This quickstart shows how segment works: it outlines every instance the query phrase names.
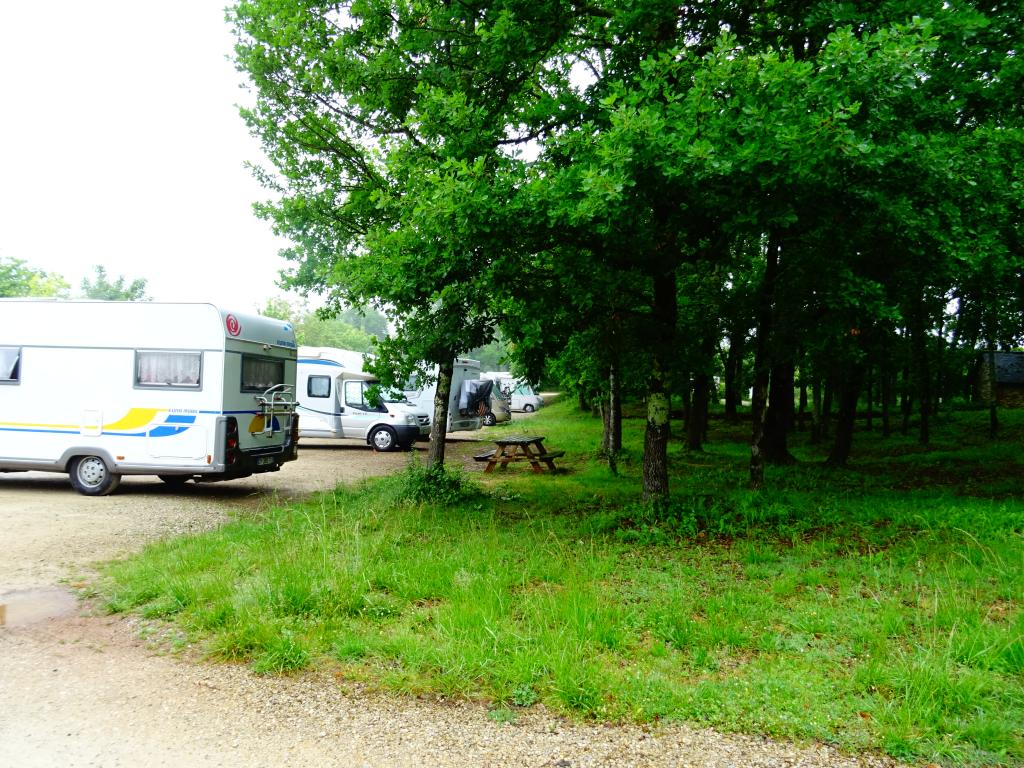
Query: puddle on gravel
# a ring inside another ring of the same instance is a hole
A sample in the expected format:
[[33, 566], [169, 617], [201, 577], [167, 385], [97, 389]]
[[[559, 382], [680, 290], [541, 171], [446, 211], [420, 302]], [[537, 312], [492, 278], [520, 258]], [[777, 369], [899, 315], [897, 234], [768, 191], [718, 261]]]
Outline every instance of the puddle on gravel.
[[54, 587], [42, 587], [5, 591], [0, 587], [0, 627], [21, 627], [45, 620], [71, 614], [77, 609], [78, 601], [70, 590]]

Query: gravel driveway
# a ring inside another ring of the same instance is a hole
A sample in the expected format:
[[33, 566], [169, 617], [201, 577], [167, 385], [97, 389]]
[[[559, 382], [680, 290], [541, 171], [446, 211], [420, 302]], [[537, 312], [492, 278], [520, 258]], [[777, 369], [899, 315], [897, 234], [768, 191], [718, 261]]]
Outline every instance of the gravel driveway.
[[126, 478], [115, 496], [88, 499], [72, 491], [64, 475], [0, 474], [0, 604], [8, 604], [8, 625], [0, 629], [0, 767], [219, 766], [226, 768], [305, 766], [359, 768], [363, 766], [549, 766], [553, 768], [592, 766], [892, 766], [892, 762], [876, 757], [844, 757], [825, 747], [789, 745], [677, 726], [648, 728], [581, 725], [553, 716], [536, 707], [520, 714], [513, 724], [493, 722], [484, 706], [465, 702], [392, 698], [364, 692], [339, 679], [317, 675], [277, 678], [255, 677], [246, 668], [166, 655], [146, 643], [144, 628], [134, 619], [85, 615], [57, 585], [89, 576], [91, 563], [137, 550], [150, 540], [218, 526], [238, 507], [256, 507], [404, 467], [408, 454], [374, 454], [358, 443], [305, 440], [298, 459], [277, 473], [226, 483], [190, 486], [175, 493], [154, 478]]

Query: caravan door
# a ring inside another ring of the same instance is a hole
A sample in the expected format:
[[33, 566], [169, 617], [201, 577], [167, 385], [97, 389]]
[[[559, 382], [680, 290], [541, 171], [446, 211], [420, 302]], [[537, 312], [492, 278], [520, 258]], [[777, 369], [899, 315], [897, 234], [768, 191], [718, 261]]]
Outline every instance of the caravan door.
[[300, 424], [304, 431], [336, 437], [342, 436], [342, 418], [340, 400], [341, 395], [340, 388], [341, 380], [333, 375], [328, 370], [323, 373], [309, 373], [305, 382], [300, 382], [300, 386], [304, 386], [304, 392], [300, 390], [300, 402], [303, 407]]

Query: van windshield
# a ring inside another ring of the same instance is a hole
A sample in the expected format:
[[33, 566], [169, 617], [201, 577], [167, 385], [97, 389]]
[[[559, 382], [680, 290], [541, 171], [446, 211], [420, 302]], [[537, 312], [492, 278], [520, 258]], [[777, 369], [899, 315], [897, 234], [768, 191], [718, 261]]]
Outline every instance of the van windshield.
[[367, 380], [362, 383], [362, 389], [364, 393], [372, 388], [377, 399], [384, 403], [403, 404], [409, 404], [407, 397], [403, 392], [396, 390], [386, 390], [381, 388], [379, 380]]

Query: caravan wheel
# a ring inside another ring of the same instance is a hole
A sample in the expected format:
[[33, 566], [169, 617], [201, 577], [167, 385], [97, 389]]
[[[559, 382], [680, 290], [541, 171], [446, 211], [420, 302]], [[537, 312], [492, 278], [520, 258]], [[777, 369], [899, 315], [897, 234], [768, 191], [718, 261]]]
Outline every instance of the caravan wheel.
[[120, 481], [120, 475], [113, 473], [102, 458], [97, 456], [83, 456], [74, 458], [69, 465], [69, 474], [71, 483], [74, 489], [85, 495], [94, 496], [100, 496], [108, 494], [117, 488]]

